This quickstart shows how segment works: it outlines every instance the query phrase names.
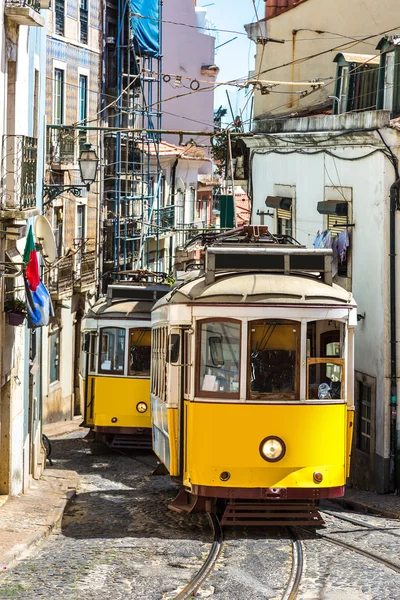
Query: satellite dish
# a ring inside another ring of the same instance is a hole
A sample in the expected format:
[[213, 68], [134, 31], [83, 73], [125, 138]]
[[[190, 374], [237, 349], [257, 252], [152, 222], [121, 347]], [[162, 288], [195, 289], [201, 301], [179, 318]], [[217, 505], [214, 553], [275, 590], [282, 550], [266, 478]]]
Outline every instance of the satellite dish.
[[35, 226], [34, 227], [36, 240], [37, 240], [41, 247], [41, 253], [43, 257], [47, 262], [52, 263], [54, 262], [57, 256], [55, 240], [53, 232], [49, 222], [44, 216], [38, 216], [35, 222]]
[[177, 176], [175, 187], [176, 187], [176, 191], [183, 193], [185, 192], [185, 183], [182, 178], [178, 177]]

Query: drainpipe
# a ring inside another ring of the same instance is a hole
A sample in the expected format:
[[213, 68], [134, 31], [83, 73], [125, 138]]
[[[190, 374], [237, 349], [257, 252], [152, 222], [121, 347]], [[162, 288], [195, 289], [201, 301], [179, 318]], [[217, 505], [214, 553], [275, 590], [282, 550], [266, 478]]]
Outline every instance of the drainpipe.
[[390, 337], [391, 367], [390, 371], [391, 375], [390, 408], [390, 483], [391, 491], [396, 491], [400, 475], [397, 452], [397, 362], [396, 307], [396, 239], [395, 216], [399, 205], [398, 200], [399, 196], [400, 180], [396, 164], [395, 168], [398, 179], [390, 186]]
[[[171, 205], [175, 206], [176, 180], [176, 172], [179, 160], [177, 157], [172, 166], [171, 171], [171, 188], [170, 192], [171, 200]], [[170, 237], [169, 260], [169, 273], [172, 273], [173, 259], [173, 236]], [[174, 212], [174, 226], [175, 224], [175, 210]]]

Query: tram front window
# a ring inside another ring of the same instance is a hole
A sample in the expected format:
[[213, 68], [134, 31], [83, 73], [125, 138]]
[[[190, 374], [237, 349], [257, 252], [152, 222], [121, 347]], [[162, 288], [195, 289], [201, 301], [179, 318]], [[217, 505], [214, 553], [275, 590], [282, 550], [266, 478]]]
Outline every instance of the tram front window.
[[198, 383], [198, 391], [200, 395], [228, 395], [239, 397], [240, 361], [240, 346], [241, 328], [240, 323], [226, 320], [202, 322], [200, 326], [200, 359]]
[[249, 365], [250, 399], [264, 399], [265, 397], [295, 399], [298, 385], [298, 342], [300, 334], [300, 324], [295, 322], [276, 320], [266, 320], [249, 323], [250, 348]]
[[104, 328], [101, 330], [100, 349], [101, 347], [99, 366], [99, 373], [113, 373], [121, 375], [124, 373], [125, 340], [125, 329], [117, 328]]
[[151, 348], [151, 330], [147, 328], [141, 329], [131, 329], [129, 337], [130, 342], [129, 363], [129, 374], [139, 376], [150, 376]]
[[342, 399], [343, 366], [342, 361], [325, 361], [321, 359], [309, 359], [308, 389], [308, 399], [313, 399], [317, 400]]

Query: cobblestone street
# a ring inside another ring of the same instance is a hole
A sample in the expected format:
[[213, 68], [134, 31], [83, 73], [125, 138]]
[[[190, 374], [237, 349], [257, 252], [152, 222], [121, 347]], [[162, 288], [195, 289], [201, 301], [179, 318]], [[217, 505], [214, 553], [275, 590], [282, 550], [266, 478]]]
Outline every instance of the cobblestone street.
[[[182, 517], [166, 508], [176, 491], [168, 476], [153, 477], [149, 474], [157, 462], [151, 452], [123, 454], [85, 440], [86, 431], [79, 431], [52, 441], [55, 468], [76, 470], [81, 478], [80, 490], [67, 508], [60, 528], [0, 577], [0, 599], [34, 600], [38, 598], [75, 600], [86, 599], [162, 600], [172, 599], [201, 566], [209, 550], [212, 536], [208, 520], [202, 516]], [[291, 570], [291, 544], [285, 530], [229, 529], [225, 533], [225, 542], [215, 569], [196, 596], [218, 600], [251, 600], [280, 599]], [[305, 566], [298, 599], [305, 600], [395, 600], [400, 599], [400, 575], [366, 558], [304, 533]], [[400, 523], [379, 517], [356, 517], [378, 527], [391, 527], [390, 532], [367, 530], [325, 515], [327, 526], [322, 533], [344, 540], [397, 562], [400, 545]]]

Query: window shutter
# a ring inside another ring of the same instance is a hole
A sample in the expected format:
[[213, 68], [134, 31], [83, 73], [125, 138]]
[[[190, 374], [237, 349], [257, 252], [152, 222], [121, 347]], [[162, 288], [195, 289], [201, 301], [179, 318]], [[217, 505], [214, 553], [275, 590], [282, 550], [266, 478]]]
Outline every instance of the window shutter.
[[277, 211], [277, 215], [278, 219], [291, 220], [292, 218], [292, 214], [291, 210], [286, 210], [278, 208]]
[[328, 226], [327, 228], [331, 231], [334, 236], [336, 236], [340, 233], [345, 230], [348, 224], [348, 220], [347, 216], [343, 216], [331, 215], [332, 214], [328, 215]]

